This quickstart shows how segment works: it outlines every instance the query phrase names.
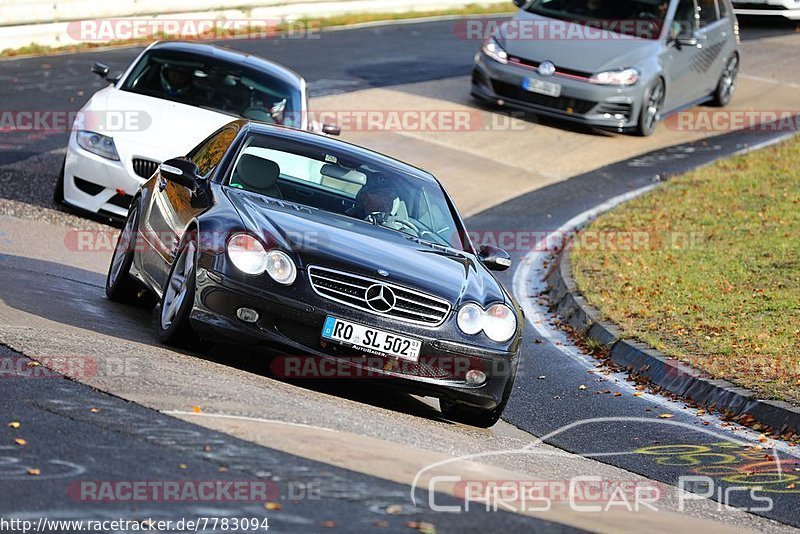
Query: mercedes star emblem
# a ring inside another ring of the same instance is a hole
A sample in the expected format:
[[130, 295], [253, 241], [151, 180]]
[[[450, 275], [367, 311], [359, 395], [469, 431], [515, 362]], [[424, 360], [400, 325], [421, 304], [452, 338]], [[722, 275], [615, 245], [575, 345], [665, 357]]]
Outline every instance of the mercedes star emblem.
[[379, 313], [385, 313], [391, 311], [394, 307], [396, 303], [396, 297], [394, 291], [390, 288], [381, 284], [374, 284], [366, 290], [365, 296], [368, 306]]

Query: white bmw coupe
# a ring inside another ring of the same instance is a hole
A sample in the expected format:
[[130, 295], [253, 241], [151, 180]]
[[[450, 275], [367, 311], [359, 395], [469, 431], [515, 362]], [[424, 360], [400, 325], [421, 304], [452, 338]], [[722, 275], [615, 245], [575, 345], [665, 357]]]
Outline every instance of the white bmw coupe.
[[109, 77], [109, 68], [97, 62], [91, 70], [108, 81], [109, 86], [95, 93], [77, 115], [71, 132], [63, 168], [54, 191], [54, 200], [74, 208], [117, 219], [125, 219], [133, 195], [163, 161], [178, 154], [185, 154], [209, 134], [238, 117], [300, 129], [338, 134], [338, 127], [309, 123], [306, 82], [301, 76], [287, 68], [262, 58], [207, 44], [180, 42], [157, 42], [145, 49], [119, 77]]

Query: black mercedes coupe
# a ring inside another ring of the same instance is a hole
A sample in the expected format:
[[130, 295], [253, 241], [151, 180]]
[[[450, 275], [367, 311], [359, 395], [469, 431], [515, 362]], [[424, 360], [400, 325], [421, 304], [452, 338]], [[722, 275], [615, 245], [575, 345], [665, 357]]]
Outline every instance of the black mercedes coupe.
[[489, 245], [475, 250], [453, 203], [439, 182], [427, 172], [360, 147], [312, 133], [238, 119], [220, 129], [185, 156], [165, 161], [136, 194], [110, 264], [106, 287], [107, 296], [114, 301], [133, 302], [147, 292], [158, 300], [156, 327], [159, 340], [176, 346], [200, 339], [270, 348], [287, 358], [333, 362], [343, 374], [383, 379], [411, 393], [439, 398], [443, 415], [450, 420], [487, 428], [497, 422], [509, 398], [516, 374], [523, 319], [519, 306], [491, 273], [511, 267], [509, 255]]

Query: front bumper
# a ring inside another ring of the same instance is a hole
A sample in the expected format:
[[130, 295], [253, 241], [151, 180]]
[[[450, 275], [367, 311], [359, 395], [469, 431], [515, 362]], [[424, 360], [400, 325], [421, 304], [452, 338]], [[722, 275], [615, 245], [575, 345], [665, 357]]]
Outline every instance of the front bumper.
[[120, 219], [125, 218], [134, 195], [147, 178], [136, 175], [134, 170], [132, 160], [120, 154], [121, 161], [110, 160], [86, 151], [76, 144], [76, 132], [72, 131], [68, 144], [64, 172], [64, 200], [66, 204], [79, 209]]
[[[484, 409], [492, 409], [501, 403], [510, 381], [514, 381], [518, 362], [518, 342], [507, 352], [438, 338], [436, 329], [409, 327], [314, 295], [292, 298], [243, 283], [210, 268], [213, 261], [204, 261], [201, 256], [197, 277], [197, 289], [191, 322], [201, 336], [282, 352], [273, 362], [273, 372], [279, 376], [288, 367], [298, 369], [297, 361], [311, 357], [321, 361], [337, 361], [337, 369], [350, 369], [340, 374], [315, 374], [322, 366], [304, 366], [311, 371], [308, 376], [282, 375], [288, 378], [360, 378], [377, 379], [411, 393], [437, 397]], [[330, 315], [423, 340], [422, 350], [418, 364], [368, 354], [323, 340], [321, 334], [325, 318]], [[242, 307], [254, 309], [259, 313], [259, 320], [252, 324], [239, 320], [235, 312]], [[486, 381], [478, 386], [467, 383], [465, 376], [470, 369], [479, 369], [487, 375]]]
[[[642, 82], [626, 87], [596, 85], [572, 76], [559, 76], [541, 77], [534, 68], [518, 64], [501, 64], [479, 52], [476, 57], [472, 78], [472, 95], [480, 99], [495, 103], [502, 102], [504, 106], [533, 112], [541, 115], [562, 119], [595, 127], [623, 131], [636, 127], [641, 111], [644, 91]], [[553, 97], [530, 92], [523, 89], [523, 81], [527, 78], [539, 79], [561, 85], [561, 96]]]

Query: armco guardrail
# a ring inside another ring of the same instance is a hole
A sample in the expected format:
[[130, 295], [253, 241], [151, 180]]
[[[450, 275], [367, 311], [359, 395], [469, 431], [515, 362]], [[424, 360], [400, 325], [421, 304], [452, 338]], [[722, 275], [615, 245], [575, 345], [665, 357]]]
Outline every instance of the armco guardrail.
[[510, 11], [514, 8], [509, 0], [480, 0], [474, 3], [457, 0], [236, 0], [234, 8], [228, 7], [233, 3], [220, 0], [172, 0], [166, 9], [162, 0], [58, 0], [1, 0], [0, 5], [0, 50], [15, 49], [34, 44], [53, 47], [73, 45], [84, 41], [75, 37], [74, 27], [82, 21], [92, 21], [113, 19], [150, 20], [220, 20], [291, 21], [303, 18], [320, 18], [349, 13], [391, 13], [415, 11], [419, 12], [462, 8], [471, 3], [486, 5], [508, 4]]
[[[112, 17], [148, 16], [213, 11], [227, 11], [247, 13], [251, 9], [271, 8], [271, 12], [284, 12], [289, 16], [298, 13], [311, 16], [315, 14], [372, 11], [393, 12], [411, 10], [431, 10], [463, 7], [469, 3], [462, 0], [436, 0], [432, 1], [414, 0], [237, 0], [231, 3], [220, 0], [172, 0], [166, 9], [163, 0], [88, 0], [3, 0], [0, 4], [0, 27], [40, 24]], [[471, 3], [488, 4], [506, 3], [511, 4], [510, 0], [486, 0]]]

